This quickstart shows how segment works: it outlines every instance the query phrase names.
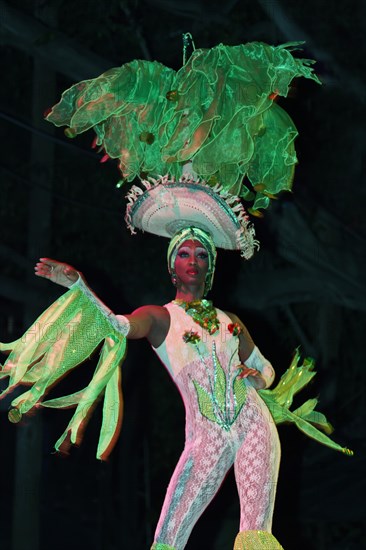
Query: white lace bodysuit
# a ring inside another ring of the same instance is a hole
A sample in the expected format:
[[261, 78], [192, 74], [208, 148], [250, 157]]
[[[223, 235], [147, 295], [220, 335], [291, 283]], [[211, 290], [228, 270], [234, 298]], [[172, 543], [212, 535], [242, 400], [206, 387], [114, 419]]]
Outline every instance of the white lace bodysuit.
[[[241, 514], [239, 531], [254, 530], [271, 531], [272, 518], [280, 458], [280, 449], [277, 431], [269, 410], [248, 380], [239, 377], [239, 338], [227, 330], [232, 321], [224, 312], [217, 310], [221, 330], [212, 335], [198, 325], [178, 304], [170, 303], [165, 306], [169, 312], [171, 319], [170, 329], [164, 342], [155, 351], [169, 372], [180, 391], [185, 405], [186, 415], [186, 436], [185, 447], [169, 484], [155, 535], [155, 542], [168, 545], [177, 550], [183, 550], [194, 526], [198, 519], [217, 492], [229, 468], [233, 465], [240, 501]], [[182, 336], [190, 331], [196, 332], [201, 339], [197, 342], [185, 342]]]

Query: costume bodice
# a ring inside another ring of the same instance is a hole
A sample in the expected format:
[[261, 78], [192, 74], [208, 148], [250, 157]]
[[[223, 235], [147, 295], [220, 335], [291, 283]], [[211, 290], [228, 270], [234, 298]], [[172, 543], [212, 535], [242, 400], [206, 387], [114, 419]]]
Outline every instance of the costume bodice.
[[[199, 361], [206, 363], [207, 368], [212, 360], [212, 352], [215, 351], [218, 357], [223, 359], [223, 370], [229, 361], [237, 366], [240, 362], [238, 351], [239, 347], [239, 339], [230, 332], [228, 328], [232, 321], [227, 314], [220, 310], [216, 309], [218, 319], [221, 327], [212, 335], [193, 320], [191, 316], [187, 314], [183, 308], [174, 302], [170, 302], [164, 306], [168, 311], [170, 315], [170, 327], [167, 335], [163, 343], [157, 348], [153, 348], [156, 353], [171, 375], [173, 379], [177, 382], [177, 377], [182, 370]], [[196, 343], [185, 342], [183, 336], [190, 332], [196, 333], [200, 340]]]
[[[169, 312], [171, 320], [170, 326], [166, 339], [155, 351], [171, 375], [179, 390], [183, 399], [186, 411], [186, 440], [191, 440], [196, 432], [205, 426], [209, 429], [214, 424], [221, 429], [230, 430], [241, 411], [246, 400], [247, 392], [247, 380], [239, 379], [239, 338], [231, 333], [229, 329], [232, 321], [223, 311], [216, 309], [219, 325], [219, 329], [212, 335], [193, 320], [180, 305], [170, 303], [165, 306]], [[198, 335], [197, 341], [185, 341], [183, 337], [192, 331]]]

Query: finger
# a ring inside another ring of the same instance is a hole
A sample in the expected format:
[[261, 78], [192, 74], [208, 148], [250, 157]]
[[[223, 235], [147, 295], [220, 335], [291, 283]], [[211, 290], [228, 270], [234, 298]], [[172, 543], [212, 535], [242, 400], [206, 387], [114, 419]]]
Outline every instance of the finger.
[[39, 259], [39, 263], [40, 263], [44, 265], [46, 265], [51, 264], [51, 260], [47, 258], [41, 258]]
[[38, 262], [35, 267], [35, 269], [42, 270], [46, 271], [52, 269], [53, 266], [46, 264]]
[[40, 263], [43, 263], [41, 264], [47, 266], [51, 267], [55, 267], [54, 268], [61, 264], [60, 262], [47, 258], [40, 258]]
[[258, 375], [260, 373], [255, 369], [248, 369], [244, 371], [243, 377], [248, 378], [246, 377], [252, 376], [254, 377]]
[[36, 264], [35, 268], [34, 268], [36, 272], [44, 274], [47, 274], [53, 271], [53, 268], [50, 266], [43, 264], [39, 264]]
[[37, 262], [34, 268], [35, 272], [36, 275], [42, 277], [51, 278], [52, 274], [53, 273], [55, 269], [55, 265], [53, 265], [40, 261], [38, 262]]
[[50, 272], [49, 268], [45, 268], [42, 264], [36, 264], [36, 265], [34, 268], [36, 274], [39, 275], [45, 275], [49, 273], [51, 273]]

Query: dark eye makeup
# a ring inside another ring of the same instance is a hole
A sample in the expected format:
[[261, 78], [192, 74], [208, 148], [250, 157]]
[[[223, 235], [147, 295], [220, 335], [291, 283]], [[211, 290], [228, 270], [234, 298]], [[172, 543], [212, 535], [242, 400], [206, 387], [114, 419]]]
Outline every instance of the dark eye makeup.
[[[208, 254], [206, 250], [201, 248], [201, 249], [198, 248], [195, 252], [196, 257], [205, 260], [208, 258]], [[177, 255], [177, 257], [183, 258], [187, 258], [191, 253], [190, 249], [188, 250], [183, 247], [182, 249], [178, 250]]]

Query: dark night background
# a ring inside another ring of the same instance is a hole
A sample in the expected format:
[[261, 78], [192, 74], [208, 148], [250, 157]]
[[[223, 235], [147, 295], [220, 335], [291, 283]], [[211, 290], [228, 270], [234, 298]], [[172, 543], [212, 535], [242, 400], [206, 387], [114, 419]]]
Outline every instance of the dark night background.
[[[17, 339], [38, 314], [60, 294], [60, 289], [33, 276], [33, 266], [40, 255], [63, 260], [83, 271], [93, 289], [115, 312], [128, 312], [146, 303], [164, 304], [173, 297], [165, 262], [166, 241], [152, 236], [130, 236], [123, 222], [125, 189], [115, 189], [119, 175], [115, 163], [100, 164], [98, 155], [90, 149], [92, 131], [72, 141], [43, 121], [43, 111], [58, 101], [61, 91], [76, 81], [96, 76], [108, 68], [139, 58], [157, 60], [177, 70], [182, 64], [182, 32], [192, 32], [197, 47], [211, 47], [221, 42], [231, 45], [257, 40], [275, 44], [306, 39], [304, 57], [317, 59], [316, 70], [324, 85], [298, 80], [289, 98], [280, 100], [301, 132], [296, 144], [299, 159], [293, 194], [284, 195], [256, 224], [262, 247], [258, 255], [246, 265], [235, 255], [221, 253], [212, 298], [218, 307], [236, 312], [247, 325], [260, 349], [274, 363], [278, 379], [289, 363], [295, 347], [316, 358], [318, 374], [304, 398], [320, 395], [319, 407], [335, 426], [334, 439], [356, 451], [352, 459], [308, 440], [293, 427], [279, 427], [283, 453], [273, 530], [286, 550], [360, 550], [365, 544], [365, 431], [365, 291], [366, 189], [363, 176], [364, 152], [365, 59], [364, 32], [366, 5], [361, 0], [197, 1], [171, 0], [0, 0], [1, 58], [0, 118], [1, 156], [0, 282], [1, 342]], [[83, 546], [91, 550], [148, 550], [169, 478], [183, 446], [184, 413], [177, 390], [145, 342], [131, 342], [124, 368], [125, 420], [119, 441], [107, 464], [94, 459], [101, 411], [97, 409], [86, 431], [83, 445], [64, 459], [52, 453], [53, 445], [67, 424], [71, 411], [43, 411], [15, 426], [7, 421], [8, 398], [0, 402], [0, 492], [1, 496], [0, 539], [1, 550], [75, 550]], [[233, 474], [229, 475], [220, 493], [195, 528], [186, 550], [230, 550], [238, 529], [239, 509]], [[92, 360], [54, 391], [55, 395], [81, 388], [94, 368]]]

